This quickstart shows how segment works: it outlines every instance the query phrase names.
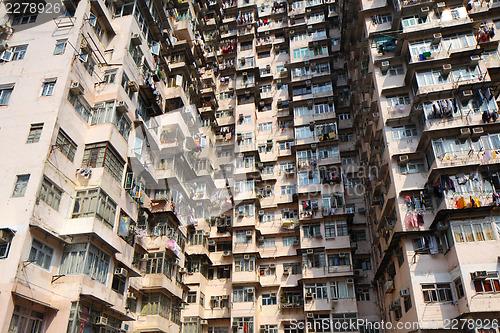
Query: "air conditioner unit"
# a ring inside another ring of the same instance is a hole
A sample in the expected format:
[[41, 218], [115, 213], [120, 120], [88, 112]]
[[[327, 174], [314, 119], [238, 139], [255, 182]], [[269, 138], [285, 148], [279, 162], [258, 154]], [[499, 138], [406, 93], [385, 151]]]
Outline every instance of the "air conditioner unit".
[[258, 214], [259, 216], [263, 216], [264, 215], [264, 211], [263, 210], [259, 210]]
[[470, 57], [469, 67], [470, 66], [471, 67], [475, 67], [478, 63], [481, 58], [479, 55], [474, 55]]
[[264, 101], [260, 101], [259, 104], [260, 106], [264, 106], [265, 104], [265, 102]]
[[354, 272], [353, 272], [355, 276], [357, 276], [361, 275], [362, 270], [354, 270]]
[[452, 65], [450, 64], [445, 64], [444, 66], [443, 64], [442, 70], [441, 72], [442, 76], [447, 76], [450, 72], [452, 68]]
[[179, 268], [178, 272], [181, 273], [186, 273], [187, 271], [185, 267], [180, 267], [182, 268]]
[[305, 298], [308, 299], [312, 299], [313, 298], [313, 294], [309, 292], [305, 294]]
[[385, 72], [386, 71], [389, 69], [390, 65], [389, 61], [385, 61], [381, 62], [381, 70]]
[[254, 294], [254, 288], [249, 288], [248, 290], [247, 288], [247, 293], [250, 294]]
[[438, 4], [437, 2], [436, 8], [438, 11], [439, 12], [443, 12], [446, 8], [446, 3], [444, 2], [439, 2]]
[[408, 296], [410, 295], [409, 290], [410, 289], [404, 289], [400, 290], [400, 296], [403, 297]]
[[440, 33], [435, 33], [434, 35], [433, 33], [433, 38], [431, 42], [431, 43], [435, 45], [440, 43], [440, 42], [442, 38], [442, 34]]
[[215, 241], [213, 240], [209, 240], [208, 243], [209, 247], [211, 245], [215, 245]]
[[97, 320], [95, 324], [101, 326], [107, 326], [108, 324], [108, 318], [103, 316], [100, 316]]
[[130, 326], [131, 325], [126, 322], [122, 322], [121, 327], [121, 329], [119, 330], [126, 332], [129, 330]]
[[339, 257], [346, 257], [347, 255], [348, 254], [344, 252], [340, 252], [339, 255]]
[[250, 255], [244, 255], [244, 260], [250, 260]]
[[484, 134], [484, 130], [483, 127], [476, 127], [472, 129], [472, 135], [480, 135]]
[[315, 144], [311, 144], [311, 148], [314, 149], [318, 146]]
[[307, 313], [306, 317], [307, 315], [307, 318], [314, 318], [314, 317], [313, 313]]
[[246, 233], [246, 237], [252, 237], [252, 231], [251, 230], [247, 230]]
[[466, 90], [462, 92], [461, 96], [460, 96], [462, 100], [469, 100], [473, 98], [473, 91], [471, 90]]
[[206, 320], [200, 320], [200, 325], [208, 325], [208, 321]]
[[290, 275], [291, 273], [291, 269], [289, 268], [285, 268], [283, 271], [283, 275]]
[[407, 155], [403, 155], [399, 156], [398, 162], [401, 164], [406, 163], [409, 161], [409, 156]]
[[257, 168], [259, 169], [263, 169], [264, 166], [262, 162], [260, 162], [257, 164]]
[[147, 254], [143, 254], [141, 258], [143, 260], [148, 260], [149, 259], [149, 255]]
[[116, 104], [116, 109], [123, 112], [127, 112], [128, 111], [128, 107], [126, 103], [123, 101], [118, 101]]
[[311, 85], [311, 80], [306, 80], [305, 84], [307, 85]]
[[313, 249], [307, 249], [307, 254], [313, 254], [314, 253]]
[[263, 243], [265, 239], [264, 238], [262, 235], [260, 238], [259, 236], [259, 243]]
[[127, 297], [129, 299], [135, 300], [139, 297], [138, 296], [137, 292], [128, 292]]
[[471, 134], [470, 128], [461, 128], [460, 131], [459, 138], [463, 139], [469, 137]]
[[116, 275], [126, 278], [127, 276], [127, 270], [124, 268], [115, 268], [114, 275]]
[[481, 280], [486, 279], [488, 275], [486, 271], [476, 271], [472, 273], [471, 272], [472, 279], [475, 280]]
[[244, 217], [244, 211], [238, 211], [238, 217]]
[[289, 36], [294, 36], [295, 32], [295, 30], [291, 29], [293, 30], [290, 30], [289, 34], [291, 35]]
[[384, 283], [384, 293], [388, 293], [394, 291], [394, 281], [390, 280], [389, 280]]
[[0, 230], [0, 243], [5, 243], [9, 242], [11, 237], [9, 232], [5, 230]]
[[223, 256], [231, 256], [231, 251], [224, 251], [223, 254]]
[[421, 10], [421, 15], [424, 17], [426, 17], [428, 14], [430, 10], [428, 6], [424, 7], [422, 7]]
[[73, 93], [77, 95], [82, 95], [84, 92], [84, 87], [78, 82], [72, 82], [70, 86], [70, 91]]
[[289, 208], [285, 208], [284, 207], [283, 212], [288, 213], [289, 212]]
[[3, 52], [9, 48], [8, 44], [3, 40], [0, 40], [0, 53]]
[[276, 264], [274, 263], [270, 263], [269, 266], [269, 268], [276, 268]]
[[300, 244], [299, 241], [300, 240], [294, 240], [293, 242], [293, 246], [298, 246]]
[[132, 44], [137, 46], [138, 45], [142, 44], [142, 39], [139, 34], [132, 34], [131, 39]]

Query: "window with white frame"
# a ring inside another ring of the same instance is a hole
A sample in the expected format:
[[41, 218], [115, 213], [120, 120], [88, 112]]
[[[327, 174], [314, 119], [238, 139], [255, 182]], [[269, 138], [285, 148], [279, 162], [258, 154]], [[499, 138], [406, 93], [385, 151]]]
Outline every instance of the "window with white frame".
[[416, 130], [416, 125], [405, 125], [403, 126], [394, 127], [392, 128], [393, 138], [396, 139], [401, 139], [414, 137], [418, 135], [417, 128]]
[[61, 40], [57, 40], [56, 43], [53, 53], [55, 55], [59, 55], [64, 54], [67, 43], [67, 39], [63, 39]]
[[19, 305], [15, 305], [14, 309], [9, 326], [8, 333], [40, 333], [44, 332], [44, 313], [28, 308]]
[[92, 244], [88, 243], [81, 243], [79, 244], [68, 244], [64, 249], [59, 270], [60, 275], [73, 275], [84, 274], [101, 283], [106, 285], [111, 258], [112, 257]]
[[399, 173], [402, 174], [409, 174], [425, 172], [426, 170], [424, 160], [420, 159], [416, 159], [403, 164], [399, 164]]
[[234, 268], [235, 272], [251, 272], [255, 271], [256, 267], [255, 266], [255, 256], [251, 255], [248, 255], [248, 257], [244, 256], [235, 256], [234, 261]]
[[17, 45], [19, 46], [14, 46], [11, 50], [11, 51], [13, 54], [11, 61], [20, 60], [24, 59], [25, 54], [27, 50], [28, 45]]
[[41, 96], [49, 96], [53, 95], [56, 82], [56, 80], [55, 79], [51, 79], [43, 82]]
[[247, 234], [247, 230], [240, 230], [235, 232], [235, 244], [248, 244], [252, 243], [252, 237], [247, 236], [249, 235], [253, 235], [250, 233], [251, 234]]
[[[476, 242], [484, 241], [495, 240], [495, 237], [491, 221], [486, 221], [482, 219], [477, 220], [461, 221], [455, 221], [450, 222], [453, 236], [455, 243]], [[500, 228], [497, 224], [497, 230], [500, 231]]]
[[245, 216], [243, 217], [254, 216], [255, 214], [255, 204], [251, 203], [249, 204], [242, 204], [237, 207], [237, 212], [238, 216]]
[[254, 331], [254, 318], [252, 317], [234, 317], [233, 320], [233, 326], [232, 324], [233, 329], [233, 333], [253, 333]]
[[348, 279], [344, 280], [330, 281], [330, 295], [331, 299], [350, 299], [355, 298], [354, 286], [354, 282], [353, 279]]
[[[326, 262], [325, 253], [316, 251], [317, 252], [309, 253], [303, 252], [302, 255], [303, 267], [306, 268], [319, 268], [326, 267]], [[326, 285], [325, 283], [325, 287], [326, 289]]]
[[326, 283], [311, 283], [307, 284], [304, 284], [305, 294], [311, 293], [314, 299], [326, 299], [328, 298], [327, 285]]
[[425, 303], [450, 302], [453, 301], [451, 289], [451, 283], [433, 283], [431, 284], [422, 284], [421, 286], [423, 294], [424, 302]]
[[289, 237], [284, 237], [282, 238], [283, 246], [292, 246], [296, 245], [299, 241], [299, 238], [296, 236], [287, 236]]
[[258, 126], [258, 131], [271, 131], [272, 129], [272, 122], [267, 122], [265, 123], [260, 123]]

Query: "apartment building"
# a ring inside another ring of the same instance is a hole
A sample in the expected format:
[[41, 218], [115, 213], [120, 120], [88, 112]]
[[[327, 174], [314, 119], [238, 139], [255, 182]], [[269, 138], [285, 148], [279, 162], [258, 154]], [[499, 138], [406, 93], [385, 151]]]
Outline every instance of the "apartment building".
[[[361, 160], [378, 168], [377, 172], [367, 174], [365, 179], [368, 214], [373, 238], [374, 282], [378, 288], [381, 319], [393, 324], [417, 322], [421, 324], [420, 332], [453, 328], [461, 332], [498, 332], [498, 328], [486, 323], [499, 316], [498, 294], [499, 246], [497, 159], [498, 115], [498, 37], [495, 33], [499, 20], [497, 2], [415, 1], [368, 1], [350, 2], [351, 9], [345, 19], [352, 24], [345, 31], [346, 42], [350, 40], [351, 76], [358, 90], [354, 91], [354, 120], [363, 126], [356, 128], [360, 140]], [[415, 332], [417, 327], [403, 327], [396, 332]], [[450, 327], [449, 322], [460, 322], [469, 324]]]
[[[371, 152], [357, 138], [362, 128], [354, 123], [353, 107], [358, 101], [349, 84], [360, 74], [349, 72], [351, 54], [341, 45], [354, 28], [352, 4], [321, 0], [284, 2], [255, 0], [219, 1], [100, 0], [38, 2], [36, 8], [16, 10], [15, 4], [2, 3], [0, 26], [0, 136], [4, 139], [2, 173], [0, 258], [7, 272], [0, 277], [0, 331], [13, 332], [145, 332], [276, 333], [353, 331], [349, 324], [359, 318], [376, 323], [380, 318], [377, 290], [372, 283], [378, 263], [373, 261], [371, 239], [379, 234], [365, 199], [363, 184], [368, 165], [361, 164]], [[375, 332], [379, 329], [360, 327], [354, 331]]]

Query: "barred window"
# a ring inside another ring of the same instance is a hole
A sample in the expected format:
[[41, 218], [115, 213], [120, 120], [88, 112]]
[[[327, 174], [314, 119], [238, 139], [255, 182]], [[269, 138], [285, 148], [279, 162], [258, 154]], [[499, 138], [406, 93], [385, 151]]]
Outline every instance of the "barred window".
[[82, 163], [82, 167], [86, 167], [89, 166], [95, 168], [102, 167], [110, 173], [117, 181], [121, 181], [124, 167], [124, 163], [125, 164], [116, 151], [109, 143], [105, 142], [99, 143], [86, 145], [83, 159]]
[[43, 123], [39, 123], [37, 124], [33, 124], [31, 125], [27, 141], [26, 143], [35, 143], [39, 142], [43, 127]]
[[62, 192], [55, 184], [46, 177], [44, 177], [41, 188], [39, 196], [40, 199], [56, 210], [58, 210], [60, 203]]

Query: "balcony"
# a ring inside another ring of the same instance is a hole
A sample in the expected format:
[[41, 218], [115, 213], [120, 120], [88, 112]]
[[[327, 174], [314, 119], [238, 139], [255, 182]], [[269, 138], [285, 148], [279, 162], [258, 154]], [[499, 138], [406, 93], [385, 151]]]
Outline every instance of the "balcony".
[[387, 107], [387, 117], [386, 121], [387, 123], [391, 121], [396, 121], [408, 118], [410, 116], [411, 106], [412, 105], [392, 105]]
[[239, 283], [257, 283], [255, 282], [260, 280], [256, 271], [244, 272], [234, 272], [233, 270], [232, 277], [232, 283], [236, 284]]
[[181, 299], [183, 294], [183, 290], [175, 281], [175, 276], [172, 277], [172, 280], [163, 274], [145, 274], [143, 278], [142, 287], [143, 290], [153, 290], [162, 289], [167, 290], [174, 295]]
[[417, 136], [413, 138], [409, 138], [397, 140], [392, 140], [394, 141], [389, 142], [389, 150], [391, 154], [404, 154], [415, 153], [416, 151], [419, 140]]

